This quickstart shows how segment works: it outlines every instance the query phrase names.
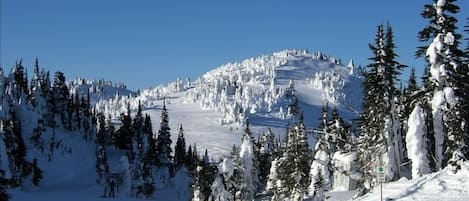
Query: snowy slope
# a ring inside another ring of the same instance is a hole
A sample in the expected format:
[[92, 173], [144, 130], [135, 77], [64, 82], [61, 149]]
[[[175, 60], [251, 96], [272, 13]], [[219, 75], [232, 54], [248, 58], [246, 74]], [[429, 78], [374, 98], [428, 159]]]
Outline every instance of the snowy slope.
[[[455, 174], [450, 167], [448, 167], [441, 171], [425, 175], [419, 178], [408, 180], [404, 178], [398, 181], [389, 183], [383, 184], [383, 199], [386, 200], [415, 201], [438, 201], [442, 200], [449, 201], [465, 201], [469, 200], [469, 163], [465, 162], [462, 166], [461, 170]], [[375, 188], [372, 192], [358, 199], [360, 201], [365, 201], [380, 200], [380, 188]]]
[[129, 103], [131, 110], [135, 110], [140, 102], [147, 113], [151, 114], [154, 129], [159, 128], [159, 117], [164, 97], [167, 101], [173, 140], [175, 143], [177, 127], [182, 123], [185, 131], [188, 144], [197, 143], [200, 152], [207, 147], [210, 154], [216, 158], [229, 152], [234, 144], [239, 144], [242, 135], [235, 135], [241, 133], [248, 118], [255, 135], [262, 133], [268, 128], [272, 128], [277, 135], [285, 135], [287, 126], [293, 123], [287, 114], [289, 102], [284, 95], [291, 82], [293, 81], [300, 107], [304, 113], [306, 124], [309, 130], [316, 128], [321, 108], [327, 102], [331, 108], [337, 106], [342, 116], [350, 120], [358, 116], [354, 110], [359, 110], [361, 98], [361, 84], [362, 80], [355, 71], [353, 64], [345, 66], [333, 57], [326, 56], [319, 52], [315, 53], [310, 53], [304, 50], [286, 50], [275, 53], [245, 60], [238, 63], [229, 63], [216, 68], [193, 81], [179, 79], [165, 86], [160, 86], [143, 91], [137, 97], [122, 96], [100, 101], [96, 104], [96, 110], [117, 119], [126, 110]]

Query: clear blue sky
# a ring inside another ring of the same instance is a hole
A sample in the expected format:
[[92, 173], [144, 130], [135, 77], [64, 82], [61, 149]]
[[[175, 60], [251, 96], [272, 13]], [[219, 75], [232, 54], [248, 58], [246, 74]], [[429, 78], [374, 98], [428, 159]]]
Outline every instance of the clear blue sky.
[[[168, 1], [142, 0], [135, 1], [113, 0], [80, 0], [75, 1], [53, 0], [1, 0], [1, 45], [1, 66], [6, 69], [10, 69], [16, 60], [21, 58], [31, 73], [34, 58], [39, 57], [41, 66], [53, 72], [57, 70], [63, 71], [68, 78], [80, 77], [118, 81], [123, 81], [132, 89], [142, 89], [184, 77], [195, 78], [207, 71], [225, 63], [236, 61], [289, 48], [302, 48], [314, 51], [319, 51], [341, 58], [345, 64], [351, 57], [359, 64], [366, 64], [371, 54], [368, 48], [368, 43], [373, 42], [377, 25], [389, 21], [394, 27], [398, 54], [402, 63], [422, 68], [422, 61], [414, 60], [414, 52], [419, 43], [415, 35], [427, 22], [419, 16], [424, 4], [432, 0], [361, 0], [357, 1], [339, 0], [318, 1], [306, 0], [241, 0], [231, 1], [209, 0]], [[459, 5], [462, 11], [458, 16], [460, 30], [468, 17], [469, 3], [465, 0], [460, 0]]]

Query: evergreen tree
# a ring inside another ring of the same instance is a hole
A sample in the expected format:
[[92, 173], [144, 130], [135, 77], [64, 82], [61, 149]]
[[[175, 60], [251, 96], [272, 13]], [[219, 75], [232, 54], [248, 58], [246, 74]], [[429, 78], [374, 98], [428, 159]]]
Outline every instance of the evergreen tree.
[[319, 130], [327, 133], [329, 131], [327, 130], [329, 123], [329, 106], [327, 101], [326, 104], [322, 106], [321, 113], [319, 120]]
[[27, 78], [25, 71], [25, 70], [22, 64], [22, 60], [21, 59], [19, 63], [17, 62], [12, 70], [11, 75], [12, 79], [11, 81], [11, 85], [13, 88], [12, 93], [13, 91], [11, 98], [14, 98], [14, 101], [19, 103], [19, 100], [25, 98], [28, 93], [28, 85], [27, 81], [25, 81]]
[[192, 145], [189, 145], [185, 158], [186, 159], [185, 161], [185, 165], [191, 173], [192, 172], [195, 170], [197, 162], [195, 161], [195, 157], [194, 157], [192, 149]]
[[239, 153], [241, 178], [240, 183], [240, 192], [241, 195], [240, 200], [252, 200], [254, 197], [259, 185], [258, 174], [258, 166], [257, 161], [255, 157], [255, 147], [252, 138], [248, 122], [245, 129], [245, 134], [243, 135], [242, 142]]
[[211, 194], [208, 200], [211, 201], [234, 201], [233, 198], [233, 196], [225, 189], [225, 185], [223, 181], [223, 175], [218, 173], [212, 185], [211, 186]]
[[305, 128], [302, 121], [299, 125], [295, 125], [293, 129], [290, 129], [287, 138], [287, 143], [282, 157], [278, 161], [277, 170], [276, 174], [278, 179], [277, 183], [279, 183], [282, 185], [276, 185], [277, 189], [274, 190], [276, 199], [280, 199], [287, 198], [291, 195], [288, 194], [294, 190], [298, 191], [305, 192], [306, 186], [309, 182], [310, 179], [308, 173], [310, 168], [309, 165], [311, 162], [309, 148], [305, 132]]
[[59, 116], [59, 121], [55, 120], [55, 122], [61, 122], [61, 125], [68, 129], [71, 129], [68, 121], [67, 110], [68, 112], [69, 101], [70, 93], [69, 95], [69, 90], [66, 84], [66, 79], [63, 73], [59, 71], [58, 70], [55, 74], [53, 85], [52, 84], [51, 97], [49, 104], [48, 102], [48, 107], [52, 114], [58, 114]]
[[117, 131], [116, 146], [120, 149], [126, 150], [130, 150], [132, 148], [131, 143], [133, 135], [132, 120], [130, 113], [130, 107], [128, 104], [128, 110], [127, 114], [121, 113], [120, 118], [122, 124], [120, 128]]
[[4, 121], [5, 137], [5, 142], [7, 153], [9, 157], [10, 170], [13, 175], [13, 185], [18, 186], [22, 185], [22, 179], [28, 175], [30, 175], [32, 170], [31, 168], [31, 164], [25, 159], [26, 155], [26, 149], [22, 134], [20, 121], [18, 120], [14, 111], [10, 111], [10, 120]]
[[316, 179], [321, 178], [324, 189], [330, 189], [332, 186], [332, 160], [331, 160], [333, 152], [332, 147], [329, 142], [323, 134], [319, 140], [315, 147], [315, 153], [314, 157], [309, 174], [311, 181], [309, 186], [310, 192], [314, 192], [316, 183], [317, 183]]
[[336, 107], [332, 111], [331, 115], [331, 119], [329, 120], [330, 124], [329, 129], [328, 129], [330, 134], [334, 140], [333, 139], [334, 145], [333, 150], [336, 151], [351, 151], [352, 147], [352, 141], [350, 135], [350, 131], [351, 125], [348, 124], [345, 120], [341, 118], [338, 111]]
[[427, 61], [430, 74], [428, 77], [433, 89], [427, 92], [432, 98], [429, 104], [431, 103], [433, 130], [435, 142], [435, 154], [436, 168], [439, 169], [446, 166], [447, 162], [452, 156], [453, 152], [464, 149], [464, 133], [467, 132], [467, 128], [461, 127], [467, 119], [464, 109], [467, 101], [463, 99], [466, 93], [465, 91], [468, 85], [467, 76], [467, 68], [461, 68], [461, 60], [462, 52], [458, 47], [461, 35], [457, 33], [456, 20], [454, 16], [459, 10], [459, 6], [456, 5], [456, 0], [436, 0], [431, 4], [425, 5], [424, 11], [421, 13], [422, 17], [429, 20], [428, 25], [418, 33], [420, 41], [425, 42], [432, 40], [430, 44], [427, 43], [417, 49], [416, 55], [420, 57], [426, 56]]
[[160, 125], [160, 129], [159, 129], [157, 138], [155, 143], [156, 143], [157, 165], [160, 166], [169, 166], [171, 162], [172, 158], [171, 153], [172, 152], [171, 145], [172, 142], [170, 136], [170, 132], [169, 121], [168, 112], [166, 108], [166, 103], [167, 102], [163, 101], [163, 107], [161, 115]]
[[369, 45], [374, 57], [370, 58], [372, 63], [368, 65], [369, 71], [365, 74], [364, 87], [365, 95], [363, 105], [365, 109], [361, 115], [361, 120], [359, 142], [360, 163], [364, 166], [363, 171], [367, 189], [374, 185], [373, 176], [375, 167], [383, 164], [386, 168], [386, 179], [389, 180], [397, 179], [400, 175], [399, 168], [402, 157], [402, 140], [400, 132], [400, 124], [397, 106], [398, 92], [394, 85], [398, 76], [404, 65], [399, 64], [395, 59], [393, 35], [392, 28], [388, 24], [386, 34], [384, 34], [383, 26], [379, 25], [375, 41], [375, 45]]
[[260, 138], [258, 143], [259, 147], [258, 161], [259, 165], [259, 181], [263, 184], [265, 185], [267, 181], [267, 177], [270, 172], [271, 164], [275, 156], [275, 151], [276, 153], [277, 146], [275, 142], [275, 135], [270, 128], [265, 132], [264, 132]]
[[177, 143], [176, 141], [174, 160], [175, 166], [178, 168], [185, 164], [186, 160], [186, 147], [185, 142], [184, 131], [182, 125], [183, 124], [181, 124], [179, 129]]
[[411, 166], [412, 168], [412, 177], [415, 178], [423, 175], [430, 172], [430, 168], [428, 158], [428, 148], [426, 143], [426, 139], [425, 135], [427, 134], [426, 129], [427, 129], [425, 121], [426, 120], [424, 110], [419, 106], [421, 105], [416, 105], [409, 117], [409, 128], [408, 132], [406, 136], [406, 142], [408, 153], [408, 157], [412, 162]]

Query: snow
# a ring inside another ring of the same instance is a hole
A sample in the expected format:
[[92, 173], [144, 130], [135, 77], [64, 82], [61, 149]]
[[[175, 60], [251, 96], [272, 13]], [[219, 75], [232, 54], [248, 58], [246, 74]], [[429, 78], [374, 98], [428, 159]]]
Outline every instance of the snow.
[[[289, 103], [284, 97], [289, 82], [293, 80], [300, 107], [304, 110], [307, 128], [314, 128], [317, 124], [317, 115], [325, 101], [337, 107], [346, 119], [356, 118], [360, 107], [362, 79], [353, 73], [353, 60], [345, 67], [336, 58], [327, 56], [322, 53], [312, 53], [302, 50], [285, 50], [270, 55], [245, 60], [241, 62], [226, 64], [205, 74], [195, 81], [183, 81], [179, 79], [174, 82], [143, 91], [139, 94], [126, 89], [124, 85], [80, 80], [70, 82], [72, 94], [82, 94], [91, 93], [92, 103], [97, 102], [96, 110], [112, 117], [115, 122], [121, 112], [126, 112], [126, 106], [129, 102], [133, 112], [141, 101], [145, 113], [151, 115], [153, 128], [157, 130], [164, 98], [166, 99], [170, 120], [169, 125], [172, 131], [177, 131], [180, 124], [184, 124], [186, 143], [197, 145], [199, 151], [207, 148], [212, 161], [224, 158], [218, 169], [227, 177], [233, 174], [233, 161], [225, 156], [229, 155], [233, 144], [240, 145], [245, 118], [249, 118], [254, 135], [258, 135], [270, 127], [275, 134], [284, 135], [286, 127], [290, 121], [285, 113]], [[38, 200], [65, 200], [69, 201], [82, 200], [109, 200], [101, 197], [105, 187], [96, 183], [94, 143], [83, 140], [83, 135], [58, 128], [53, 130], [49, 128], [42, 134], [47, 144], [53, 133], [62, 145], [55, 153], [32, 151], [28, 152], [28, 159], [37, 158], [39, 165], [44, 171], [44, 178], [39, 189], [20, 190], [16, 189], [9, 189], [13, 201]], [[469, 164], [462, 164], [462, 169], [455, 174], [448, 169], [409, 180], [403, 179], [385, 185], [385, 197], [408, 200], [466, 200], [469, 196]], [[189, 200], [189, 180], [185, 170], [179, 172], [169, 181], [157, 184], [154, 199], [161, 200]], [[143, 200], [140, 198], [129, 198], [130, 185], [125, 178], [129, 178], [129, 163], [124, 152], [112, 149], [107, 150], [111, 171], [124, 174], [124, 182], [115, 200]], [[442, 39], [435, 39], [427, 52], [436, 64], [437, 51], [442, 49], [444, 43], [451, 43], [454, 39], [450, 32]], [[240, 157], [248, 170], [252, 167], [252, 145], [241, 146]], [[328, 162], [327, 153], [318, 152], [312, 170], [327, 173], [324, 164]], [[325, 193], [329, 200], [346, 200], [351, 198], [353, 191], [334, 191]], [[451, 97], [454, 92], [446, 90], [436, 93], [432, 102], [436, 109], [443, 103], [443, 99]], [[25, 121], [24, 130], [31, 130], [35, 125], [36, 117], [22, 110], [19, 115]], [[334, 155], [334, 159], [352, 163], [356, 155]], [[359, 200], [377, 200], [377, 189]], [[433, 74], [441, 79], [441, 65], [431, 69]], [[278, 161], [274, 160], [270, 172], [276, 172]], [[441, 117], [441, 110], [434, 110], [433, 116]], [[176, 142], [177, 134], [172, 132], [172, 141]], [[268, 188], [282, 183], [268, 183]], [[29, 139], [30, 133], [25, 132], [25, 139]], [[5, 151], [0, 149], [1, 161]], [[2, 108], [0, 112], [6, 112], [7, 108]], [[221, 176], [216, 183], [220, 184]], [[47, 161], [50, 154], [51, 161]], [[440, 0], [439, 4], [446, 3]], [[29, 145], [28, 150], [33, 150]], [[0, 167], [4, 168], [5, 162]]]
[[[413, 201], [438, 201], [442, 200], [449, 201], [467, 201], [469, 198], [469, 163], [467, 162], [462, 164], [462, 168], [455, 174], [450, 166], [438, 172], [424, 175], [420, 177], [409, 180], [402, 178], [395, 182], [383, 184], [383, 199], [386, 200]], [[363, 197], [356, 199], [358, 201], [369, 201], [380, 200], [380, 191], [379, 186]]]
[[441, 108], [443, 104], [445, 101], [445, 99], [443, 91], [435, 91], [433, 96], [432, 103], [431, 101], [432, 107], [433, 125], [435, 137], [435, 157], [437, 165], [437, 169], [440, 169], [441, 167], [442, 160], [443, 156], [443, 149], [444, 133], [442, 119], [443, 121], [443, 112]]
[[422, 174], [430, 173], [430, 167], [428, 167], [429, 162], [426, 154], [427, 152], [425, 135], [426, 135], [425, 115], [422, 108], [418, 104], [413, 110], [409, 117], [408, 124], [409, 127], [406, 136], [406, 145], [408, 153], [408, 158], [413, 162], [411, 163], [412, 169], [412, 178], [419, 178]]

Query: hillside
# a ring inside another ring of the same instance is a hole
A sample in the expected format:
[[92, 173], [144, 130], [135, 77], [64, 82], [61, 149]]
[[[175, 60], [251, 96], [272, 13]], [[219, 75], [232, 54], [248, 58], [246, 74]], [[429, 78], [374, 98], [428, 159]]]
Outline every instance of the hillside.
[[[139, 96], [134, 97], [124, 96], [100, 101], [95, 105], [98, 111], [117, 119], [122, 112], [126, 112], [128, 103], [134, 112], [140, 101], [146, 113], [150, 114], [154, 123], [154, 128], [158, 126], [160, 111], [164, 98], [166, 98], [169, 112], [171, 129], [175, 132], [182, 122], [186, 133], [187, 141], [191, 144], [195, 143], [204, 148], [208, 148], [210, 154], [214, 156], [226, 155], [231, 149], [233, 144], [239, 144], [242, 135], [234, 135], [242, 132], [246, 119], [250, 122], [255, 135], [261, 134], [269, 127], [279, 136], [285, 135], [288, 125], [294, 123], [288, 113], [288, 105], [292, 103], [285, 96], [291, 84], [299, 101], [299, 106], [303, 112], [307, 128], [311, 130], [317, 127], [321, 108], [327, 103], [331, 108], [337, 107], [341, 114], [350, 121], [358, 116], [355, 111], [359, 110], [362, 90], [361, 85], [362, 79], [352, 63], [346, 66], [338, 62], [336, 58], [319, 53], [310, 53], [304, 50], [285, 50], [266, 56], [248, 59], [238, 63], [229, 63], [221, 66], [203, 75], [194, 81], [183, 80], [179, 79], [164, 86], [160, 86], [142, 91]], [[177, 136], [172, 134], [174, 143]], [[312, 144], [316, 139], [310, 139]]]

